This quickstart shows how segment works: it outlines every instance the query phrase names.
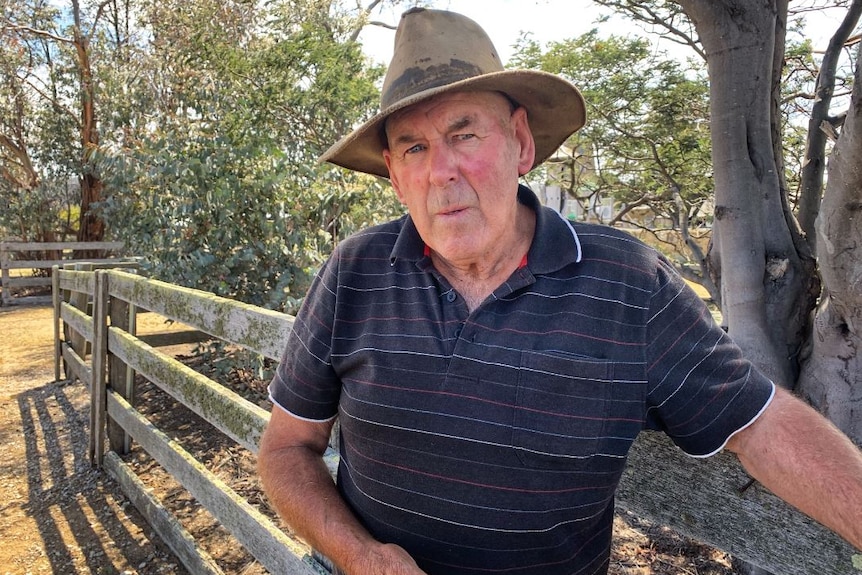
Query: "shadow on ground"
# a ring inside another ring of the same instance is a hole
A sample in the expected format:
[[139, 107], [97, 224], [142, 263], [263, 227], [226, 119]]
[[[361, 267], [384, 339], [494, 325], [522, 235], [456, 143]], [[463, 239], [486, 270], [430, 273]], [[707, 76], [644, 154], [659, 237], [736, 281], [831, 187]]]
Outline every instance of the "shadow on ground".
[[[149, 526], [125, 498], [112, 480], [91, 465], [87, 457], [89, 422], [88, 391], [79, 383], [56, 382], [19, 393], [17, 401], [23, 433], [28, 501], [21, 508], [36, 524], [50, 572], [57, 573], [132, 574], [185, 573], [173, 557], [156, 547], [150, 539]], [[29, 547], [36, 543], [25, 538], [20, 543]], [[2, 475], [15, 471], [3, 469]], [[3, 547], [10, 539], [5, 536]]]

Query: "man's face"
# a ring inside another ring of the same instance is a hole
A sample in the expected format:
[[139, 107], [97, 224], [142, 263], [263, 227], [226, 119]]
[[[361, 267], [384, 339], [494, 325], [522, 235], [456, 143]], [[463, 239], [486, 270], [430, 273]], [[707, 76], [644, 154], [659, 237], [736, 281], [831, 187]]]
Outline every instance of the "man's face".
[[442, 95], [410, 107], [389, 117], [386, 128], [388, 149], [383, 151], [392, 184], [400, 200], [408, 209], [422, 239], [439, 256], [455, 266], [480, 264], [506, 246], [515, 233], [518, 210], [517, 193], [518, 178], [529, 171], [534, 161], [535, 151], [524, 108], [513, 111], [507, 99], [495, 92], [457, 92]]

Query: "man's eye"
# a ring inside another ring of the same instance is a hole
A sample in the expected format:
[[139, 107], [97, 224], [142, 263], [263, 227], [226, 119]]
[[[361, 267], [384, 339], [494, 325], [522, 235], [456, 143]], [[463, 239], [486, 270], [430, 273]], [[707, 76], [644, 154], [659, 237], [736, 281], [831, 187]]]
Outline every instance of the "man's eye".
[[457, 141], [466, 141], [472, 139], [476, 137], [476, 135], [472, 133], [467, 133], [463, 134], [458, 134], [453, 137]]
[[424, 145], [420, 144], [415, 145], [408, 148], [404, 151], [404, 155], [408, 155], [417, 153], [425, 149]]

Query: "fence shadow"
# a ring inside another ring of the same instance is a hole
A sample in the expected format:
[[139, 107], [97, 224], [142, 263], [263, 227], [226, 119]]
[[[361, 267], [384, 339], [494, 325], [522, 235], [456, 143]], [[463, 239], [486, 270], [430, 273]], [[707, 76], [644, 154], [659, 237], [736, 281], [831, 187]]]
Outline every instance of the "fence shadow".
[[[90, 463], [87, 454], [89, 435], [89, 393], [80, 383], [52, 382], [17, 395], [25, 445], [28, 500], [23, 510], [37, 523], [43, 547], [54, 573], [121, 573], [129, 569], [142, 575], [149, 573], [185, 575], [186, 571], [166, 552], [155, 547], [146, 534], [152, 529], [123, 495], [118, 485]], [[158, 557], [166, 561], [153, 561]], [[165, 567], [174, 563], [173, 569]]]

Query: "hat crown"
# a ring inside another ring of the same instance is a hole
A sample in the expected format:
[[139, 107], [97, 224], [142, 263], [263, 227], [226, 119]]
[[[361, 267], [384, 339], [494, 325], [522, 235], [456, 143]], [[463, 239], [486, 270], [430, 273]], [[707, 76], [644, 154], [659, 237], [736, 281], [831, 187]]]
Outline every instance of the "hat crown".
[[445, 11], [420, 8], [415, 8], [404, 13], [395, 36], [393, 57], [384, 80], [381, 95], [381, 109], [385, 110], [400, 101], [427, 90], [441, 87], [467, 79], [504, 70], [497, 51], [485, 31], [474, 21], [462, 15]]
[[404, 13], [395, 36], [394, 54], [383, 83], [380, 111], [330, 147], [319, 159], [350, 169], [389, 178], [389, 170], [383, 156], [386, 146], [385, 125], [388, 117], [395, 112], [450, 91], [488, 91], [501, 92], [526, 110], [536, 149], [534, 167], [549, 157], [565, 139], [582, 126], [585, 120], [585, 108], [583, 99], [576, 87], [561, 77], [537, 70], [505, 70], [487, 33], [474, 21], [460, 14], [439, 10], [415, 8]]

